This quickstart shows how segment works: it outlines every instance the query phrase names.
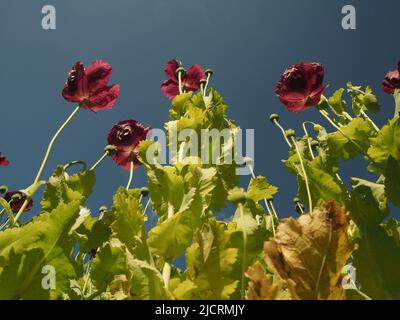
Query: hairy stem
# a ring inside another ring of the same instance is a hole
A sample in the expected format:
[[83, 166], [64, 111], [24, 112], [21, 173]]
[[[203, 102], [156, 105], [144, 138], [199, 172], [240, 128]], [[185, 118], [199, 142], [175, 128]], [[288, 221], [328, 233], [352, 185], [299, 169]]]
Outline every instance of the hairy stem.
[[300, 162], [301, 168], [303, 172], [305, 182], [307, 193], [308, 198], [309, 202], [309, 208], [310, 212], [313, 210], [312, 205], [312, 200], [311, 193], [309, 185], [308, 177], [306, 172], [301, 154], [296, 141], [294, 137], [292, 136], [291, 138], [296, 150]]

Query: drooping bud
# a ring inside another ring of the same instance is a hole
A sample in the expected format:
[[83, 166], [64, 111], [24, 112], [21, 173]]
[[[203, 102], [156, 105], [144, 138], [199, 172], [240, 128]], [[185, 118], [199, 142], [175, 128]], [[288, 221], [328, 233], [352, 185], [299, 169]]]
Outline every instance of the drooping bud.
[[110, 156], [111, 156], [115, 154], [116, 154], [117, 151], [117, 147], [114, 145], [108, 145], [104, 148], [104, 152], [108, 154]]
[[285, 135], [289, 140], [291, 137], [295, 137], [295, 131], [292, 129], [289, 129], [285, 130]]
[[279, 121], [279, 115], [275, 113], [274, 113], [270, 115], [269, 120], [272, 122]]
[[143, 197], [147, 197], [149, 193], [149, 189], [146, 187], [142, 187], [140, 190], [140, 192], [142, 196]]

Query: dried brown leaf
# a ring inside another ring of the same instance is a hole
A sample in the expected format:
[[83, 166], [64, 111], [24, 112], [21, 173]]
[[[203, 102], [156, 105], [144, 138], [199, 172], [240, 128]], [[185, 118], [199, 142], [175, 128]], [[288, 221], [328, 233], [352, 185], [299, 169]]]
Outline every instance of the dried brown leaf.
[[348, 219], [345, 208], [333, 200], [326, 203], [309, 214], [303, 215], [297, 219], [291, 218], [282, 221], [278, 227], [275, 237], [271, 240], [266, 242], [264, 248], [266, 261], [287, 284], [293, 298], [298, 299], [345, 299], [344, 292], [341, 283], [341, 270], [348, 260], [353, 250], [353, 246], [347, 235]]

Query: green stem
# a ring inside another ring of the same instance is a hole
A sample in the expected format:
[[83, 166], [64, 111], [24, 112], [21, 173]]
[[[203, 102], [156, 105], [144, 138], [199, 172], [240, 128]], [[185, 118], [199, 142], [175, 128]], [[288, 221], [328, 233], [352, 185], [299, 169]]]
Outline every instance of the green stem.
[[99, 164], [108, 156], [108, 152], [105, 152], [93, 166], [88, 170], [93, 171], [94, 171]]
[[151, 201], [150, 196], [144, 208], [144, 215], [145, 215], [149, 206]]
[[133, 177], [134, 169], [134, 164], [132, 160], [130, 163], [130, 171], [129, 178], [128, 182], [126, 186], [126, 190], [129, 190]]
[[311, 157], [313, 158], [311, 159], [315, 159], [311, 145], [311, 139], [306, 128], [306, 124], [312, 122], [305, 121], [307, 122], [303, 122], [302, 127], [307, 139], [307, 143]]
[[183, 93], [182, 88], [182, 73], [180, 72], [178, 72], [178, 79], [179, 93], [181, 94]]
[[[38, 171], [35, 179], [33, 183], [34, 186], [38, 181], [39, 181], [44, 169], [54, 144], [60, 134], [63, 130], [77, 113], [80, 109], [80, 106], [77, 106], [57, 131], [51, 140], [46, 151], [44, 158]], [[30, 199], [27, 198], [24, 202], [17, 214], [12, 225], [13, 226], [17, 223], [20, 217], [26, 208], [30, 200]]]
[[204, 87], [203, 97], [206, 97], [206, 93], [207, 87], [208, 86], [211, 74], [208, 74], [206, 79], [206, 83]]
[[[172, 267], [170, 263], [169, 262], [165, 262], [163, 267], [162, 276], [164, 282], [164, 286], [167, 290], [169, 287], [169, 282], [172, 269]], [[172, 204], [170, 202], [168, 205], [168, 213], [167, 218], [171, 218], [174, 214], [174, 208]]]
[[242, 226], [243, 226], [242, 230], [243, 240], [243, 257], [242, 266], [241, 285], [241, 299], [244, 300], [245, 296], [245, 274], [246, 270], [247, 254], [247, 233], [245, 229], [245, 223], [244, 218], [243, 205], [239, 204], [240, 215], [242, 222]]
[[273, 120], [275, 124], [280, 130], [281, 131], [284, 138], [289, 147], [291, 147], [291, 143], [290, 142], [286, 136], [286, 134], [284, 129], [275, 118], [274, 120]]
[[311, 213], [313, 209], [312, 204], [311, 192], [310, 190], [309, 183], [307, 175], [302, 158], [301, 154], [296, 141], [294, 137], [292, 136], [291, 138], [296, 150], [300, 162], [301, 168], [303, 172], [306, 187], [309, 203], [309, 210]]
[[370, 123], [377, 132], [379, 132], [380, 129], [379, 128], [373, 121], [365, 112], [364, 110], [361, 110], [361, 113], [365, 118], [369, 123], [370, 121]]

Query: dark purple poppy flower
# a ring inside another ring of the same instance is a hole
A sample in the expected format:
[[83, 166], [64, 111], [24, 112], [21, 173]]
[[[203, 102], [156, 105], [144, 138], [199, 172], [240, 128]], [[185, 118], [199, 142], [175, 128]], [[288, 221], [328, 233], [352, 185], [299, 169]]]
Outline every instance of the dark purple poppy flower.
[[5, 156], [0, 153], [0, 165], [4, 166], [8, 166], [9, 165], [9, 161], [7, 160]]
[[[176, 71], [180, 66], [177, 61], [173, 59], [167, 62], [165, 72], [169, 79], [164, 81], [161, 86], [162, 91], [171, 101], [175, 96], [179, 95], [179, 83], [178, 76], [176, 73]], [[188, 69], [182, 77], [182, 91], [196, 91], [200, 89], [199, 84], [200, 80], [205, 79], [206, 76], [203, 70], [198, 64], [194, 64]]]
[[393, 95], [396, 89], [400, 89], [400, 60], [398, 63], [398, 68], [397, 70], [389, 71], [386, 75], [384, 80], [382, 84], [382, 88], [386, 93], [391, 94]]
[[[12, 192], [7, 192], [4, 197], [5, 200], [9, 203], [12, 210], [14, 213], [18, 213], [26, 199], [26, 195], [23, 193], [19, 191], [10, 191]], [[24, 211], [25, 212], [30, 211], [32, 208], [33, 204], [33, 200], [30, 200], [27, 206]]]
[[113, 126], [111, 130], [108, 135], [108, 144], [116, 146], [117, 151], [112, 157], [113, 161], [124, 169], [130, 171], [131, 162], [133, 162], [135, 168], [139, 167], [141, 164], [137, 158], [139, 145], [140, 141], [145, 140], [147, 135], [151, 130], [149, 127], [145, 128], [141, 123], [135, 120], [130, 119], [122, 121]]
[[317, 105], [325, 88], [323, 85], [324, 73], [324, 66], [318, 63], [299, 63], [287, 69], [282, 75], [277, 83], [275, 92], [279, 99], [287, 108], [290, 112], [299, 112], [309, 107]]
[[118, 84], [111, 85], [107, 85], [112, 73], [112, 68], [108, 63], [98, 59], [86, 68], [81, 61], [76, 62], [69, 73], [68, 77], [61, 95], [68, 101], [78, 103], [81, 107], [96, 112], [105, 109], [111, 109], [114, 105], [119, 95], [120, 88]]

